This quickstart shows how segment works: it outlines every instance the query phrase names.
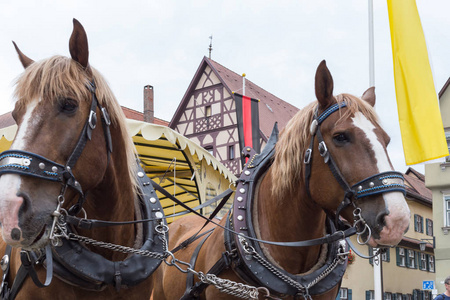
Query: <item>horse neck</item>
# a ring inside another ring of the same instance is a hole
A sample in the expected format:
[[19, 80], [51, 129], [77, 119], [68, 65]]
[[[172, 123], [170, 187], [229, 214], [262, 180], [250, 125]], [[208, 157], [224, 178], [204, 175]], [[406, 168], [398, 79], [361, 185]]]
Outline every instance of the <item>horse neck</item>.
[[[277, 198], [273, 196], [271, 191], [272, 183], [272, 173], [269, 171], [260, 184], [256, 206], [258, 225], [256, 226], [260, 237], [265, 240], [286, 242], [287, 241], [300, 241], [318, 238], [324, 236], [325, 224], [325, 214], [321, 208], [309, 198], [302, 184], [298, 185], [296, 189], [285, 193]], [[295, 274], [303, 273], [310, 270], [318, 261], [320, 253], [320, 246], [304, 247], [286, 247], [266, 245], [261, 245], [265, 252], [270, 259], [288, 272]]]
[[[103, 180], [94, 188], [88, 192], [87, 198], [85, 204], [88, 218], [111, 221], [130, 221], [135, 219], [136, 206], [135, 195], [133, 184], [129, 178], [128, 163], [127, 156], [125, 152], [124, 142], [119, 129], [111, 128], [111, 132], [113, 145], [113, 151], [110, 155], [108, 165]], [[135, 226], [131, 225], [115, 226], [95, 229], [82, 232], [86, 235], [98, 240], [126, 246], [135, 246], [136, 236]], [[112, 252], [107, 251], [102, 255], [114, 260], [118, 258], [124, 259], [124, 255], [117, 252]]]

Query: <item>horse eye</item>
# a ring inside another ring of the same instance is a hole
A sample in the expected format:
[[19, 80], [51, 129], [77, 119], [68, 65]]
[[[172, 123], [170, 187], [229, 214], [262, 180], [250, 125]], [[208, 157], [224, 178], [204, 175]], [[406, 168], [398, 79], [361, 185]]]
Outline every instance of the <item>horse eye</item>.
[[61, 99], [57, 102], [59, 102], [59, 107], [60, 111], [66, 114], [70, 114], [75, 112], [77, 110], [78, 106], [78, 102], [75, 100], [68, 98], [63, 98], [65, 99]]
[[348, 138], [347, 134], [343, 133], [338, 133], [333, 136], [333, 140], [337, 143], [340, 144], [346, 143], [350, 141], [349, 136]]

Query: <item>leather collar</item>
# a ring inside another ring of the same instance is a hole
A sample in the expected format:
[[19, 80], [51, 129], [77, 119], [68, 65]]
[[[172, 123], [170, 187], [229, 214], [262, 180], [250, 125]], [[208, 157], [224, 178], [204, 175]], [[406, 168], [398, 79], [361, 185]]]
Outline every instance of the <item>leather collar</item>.
[[[304, 286], [308, 285], [320, 278], [318, 282], [312, 285], [306, 292], [310, 295], [321, 294], [330, 290], [335, 286], [339, 284], [346, 269], [347, 265], [347, 259], [343, 259], [328, 275], [322, 276], [325, 271], [334, 263], [342, 249], [339, 241], [335, 241], [328, 244], [328, 250], [324, 264], [315, 270], [307, 274], [301, 275], [297, 275], [291, 274], [272, 264], [269, 266], [257, 259], [253, 255], [249, 255], [242, 244], [238, 235], [234, 235], [230, 231], [226, 230], [224, 236], [226, 249], [230, 253], [237, 250], [238, 255], [234, 259], [232, 267], [235, 271], [244, 281], [257, 286], [263, 286], [280, 295], [299, 295], [299, 290], [292, 286], [275, 274], [277, 273]], [[251, 158], [244, 169], [236, 189], [236, 194], [234, 203], [232, 213], [227, 221], [227, 227], [246, 236], [256, 237], [255, 229], [253, 228], [252, 215], [252, 204], [254, 195], [258, 181], [270, 166], [275, 151], [274, 148], [278, 138], [278, 130], [275, 124], [272, 134], [266, 146], [261, 154], [256, 154], [253, 149], [246, 147], [243, 154], [248, 154]], [[269, 259], [264, 255], [259, 243], [249, 239], [244, 239], [253, 250], [268, 263]], [[327, 218], [327, 233], [331, 234], [337, 231], [331, 219]]]
[[[122, 287], [130, 287], [138, 284], [149, 277], [160, 264], [161, 260], [147, 257], [136, 254], [131, 255], [123, 261], [111, 261], [98, 254], [94, 253], [89, 250], [81, 243], [77, 241], [62, 239], [63, 243], [61, 247], [53, 247], [54, 272], [56, 276], [67, 283], [77, 286], [84, 289], [97, 291], [102, 290], [108, 285], [112, 285], [119, 289]], [[143, 169], [139, 165], [138, 174], [138, 178], [140, 190], [142, 217], [145, 219], [155, 218], [155, 214], [163, 213], [162, 207], [158, 199], [157, 195]], [[156, 221], [144, 223], [144, 243], [140, 249], [161, 253], [165, 252], [163, 242], [158, 235], [155, 229]], [[68, 226], [68, 231], [72, 233], [73, 229]], [[163, 219], [164, 224], [167, 225], [165, 219]]]

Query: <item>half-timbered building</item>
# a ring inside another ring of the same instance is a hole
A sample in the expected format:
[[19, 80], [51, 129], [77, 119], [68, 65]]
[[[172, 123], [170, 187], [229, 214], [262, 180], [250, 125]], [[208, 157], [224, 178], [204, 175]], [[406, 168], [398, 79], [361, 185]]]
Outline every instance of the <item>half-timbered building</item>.
[[[242, 94], [259, 100], [259, 116], [261, 144], [263, 147], [269, 136], [276, 121], [280, 130], [284, 127], [290, 118], [298, 111], [296, 107], [284, 101], [255, 84], [211, 59], [204, 57], [201, 62], [188, 88], [169, 125], [173, 129], [204, 147], [229, 169], [235, 174], [240, 174], [241, 170], [238, 133], [236, 117], [236, 108], [234, 96], [234, 92]], [[245, 94], [243, 88], [245, 83]]]

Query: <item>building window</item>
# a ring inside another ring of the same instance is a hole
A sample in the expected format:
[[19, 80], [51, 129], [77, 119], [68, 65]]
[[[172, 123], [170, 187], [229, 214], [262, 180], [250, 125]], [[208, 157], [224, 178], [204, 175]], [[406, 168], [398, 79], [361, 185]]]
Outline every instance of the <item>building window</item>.
[[209, 105], [210, 106], [205, 106], [205, 117], [208, 118], [211, 116], [211, 106]]
[[419, 266], [420, 270], [422, 270], [426, 271], [427, 269], [427, 255], [424, 253], [420, 253], [420, 257]]
[[346, 288], [340, 288], [340, 290], [339, 295], [340, 295], [338, 299], [341, 300], [346, 300], [350, 299], [348, 297], [348, 289]]
[[382, 261], [389, 262], [390, 262], [390, 250], [388, 247], [385, 252], [384, 250], [381, 255]]
[[366, 292], [366, 299], [364, 300], [373, 300], [375, 299], [374, 295], [374, 291], [373, 290], [369, 290], [367, 291]]
[[428, 255], [428, 271], [431, 272], [435, 272], [434, 256], [430, 255]]
[[[382, 261], [386, 262], [390, 262], [390, 249], [385, 249], [385, 251], [382, 251], [381, 256]], [[370, 245], [368, 248], [369, 248], [368, 252], [370, 257], [373, 256], [374, 252], [374, 247], [373, 249]], [[369, 263], [372, 264], [373, 264], [373, 258], [369, 258]]]
[[228, 145], [228, 156], [229, 160], [231, 160], [235, 159], [235, 147], [234, 145], [230, 145], [229, 147]]
[[406, 260], [405, 249], [400, 247], [398, 247], [396, 248], [397, 254], [397, 266], [405, 267], [406, 265]]
[[419, 215], [415, 214], [414, 216], [414, 220], [415, 230], [417, 232], [423, 233], [423, 217]]
[[427, 218], [426, 221], [426, 234], [430, 236], [433, 236], [433, 222], [432, 220]]
[[413, 250], [408, 249], [408, 255], [407, 260], [408, 264], [408, 268], [412, 268], [413, 269], [417, 268], [415, 258], [415, 251]]
[[207, 151], [212, 155], [214, 156], [214, 147], [212, 146], [206, 146], [204, 147], [206, 151]]
[[445, 216], [445, 225], [446, 227], [450, 227], [450, 195], [445, 195], [444, 198], [445, 210], [444, 208]]
[[385, 292], [384, 295], [384, 300], [392, 300], [392, 293], [389, 292]]

